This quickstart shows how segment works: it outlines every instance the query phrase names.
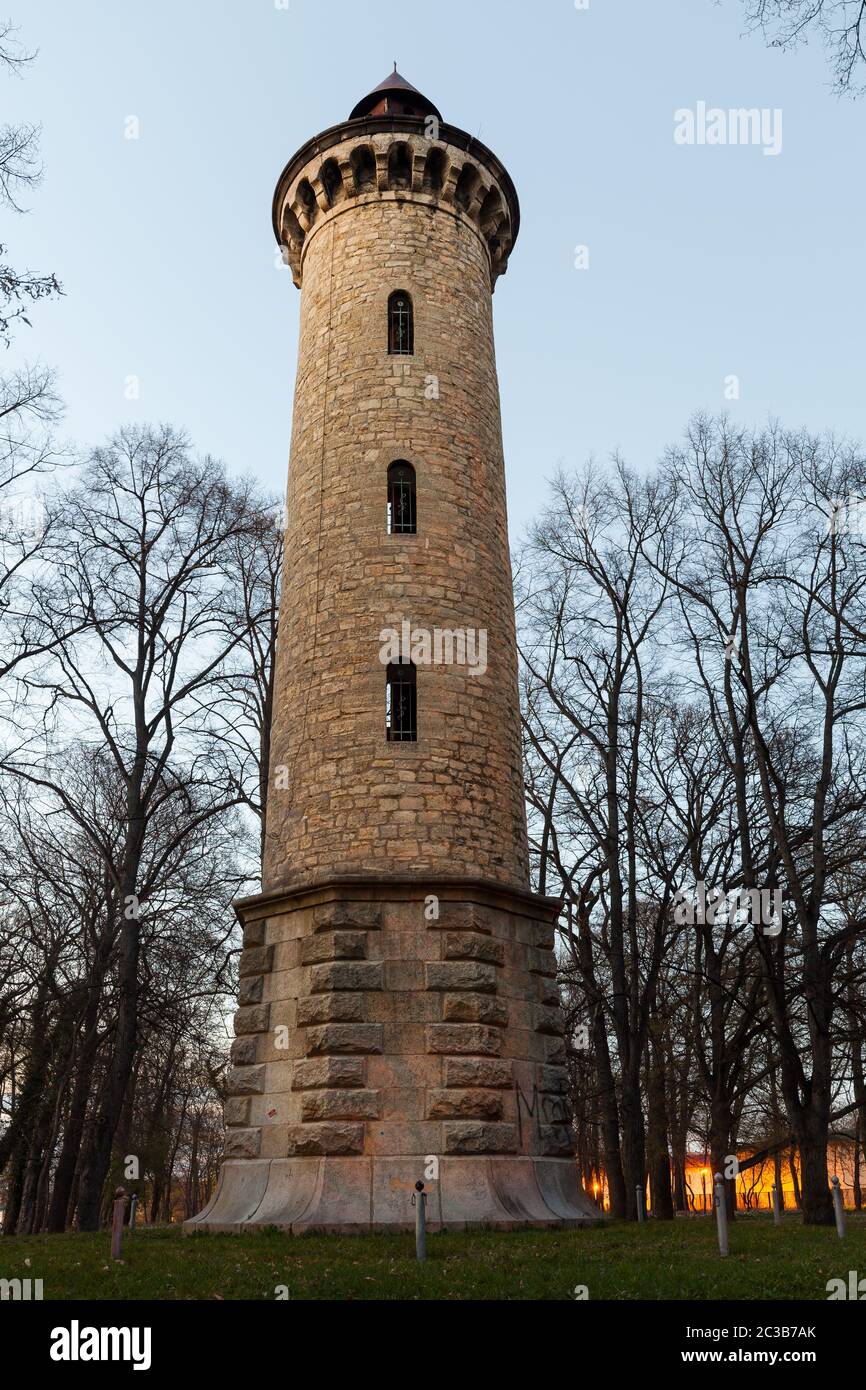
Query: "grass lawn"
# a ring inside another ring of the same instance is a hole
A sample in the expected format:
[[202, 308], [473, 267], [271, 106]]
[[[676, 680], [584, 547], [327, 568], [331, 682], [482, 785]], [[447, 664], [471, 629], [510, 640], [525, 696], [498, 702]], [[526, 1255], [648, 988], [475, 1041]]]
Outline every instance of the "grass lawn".
[[668, 1299], [827, 1300], [826, 1282], [854, 1270], [866, 1278], [866, 1216], [848, 1215], [847, 1239], [840, 1241], [834, 1229], [805, 1228], [793, 1215], [777, 1230], [768, 1216], [738, 1217], [731, 1230], [731, 1256], [719, 1259], [713, 1218], [689, 1218], [640, 1226], [617, 1223], [575, 1231], [429, 1235], [427, 1264], [415, 1263], [413, 1236], [291, 1237], [269, 1230], [256, 1235], [182, 1237], [178, 1228], [158, 1228], [124, 1237], [123, 1264], [109, 1261], [109, 1233], [0, 1239], [0, 1278], [42, 1279], [44, 1299], [174, 1299], [274, 1300], [277, 1286], [285, 1286], [292, 1300], [380, 1300], [433, 1299], [532, 1300], [571, 1299], [578, 1284], [587, 1286], [590, 1300]]

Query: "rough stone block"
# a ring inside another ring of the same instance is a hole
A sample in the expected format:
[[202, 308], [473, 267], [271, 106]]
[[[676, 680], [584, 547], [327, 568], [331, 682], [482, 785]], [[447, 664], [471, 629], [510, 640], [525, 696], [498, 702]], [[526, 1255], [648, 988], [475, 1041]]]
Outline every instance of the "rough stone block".
[[513, 1084], [513, 1063], [509, 1060], [472, 1057], [448, 1057], [445, 1062], [445, 1086], [451, 1088], [511, 1088]]
[[383, 1025], [367, 1024], [339, 1024], [335, 1023], [308, 1028], [306, 1036], [306, 1051], [309, 1056], [328, 1054], [351, 1054], [378, 1053], [382, 1051], [383, 1041]]
[[227, 1099], [225, 1103], [225, 1122], [227, 1127], [248, 1128], [250, 1124], [251, 1104], [251, 1098], [238, 1096]]
[[537, 997], [540, 1003], [550, 1007], [561, 1007], [561, 996], [556, 980], [552, 978], [541, 976], [536, 976]]
[[556, 930], [554, 925], [546, 922], [538, 922], [533, 924], [531, 936], [533, 945], [537, 948], [544, 950], [554, 950], [556, 941]]
[[428, 1093], [428, 1119], [501, 1120], [503, 1111], [503, 1101], [501, 1092], [472, 1089], [464, 1090], [435, 1090]]
[[558, 1095], [565, 1095], [568, 1091], [568, 1074], [565, 1068], [545, 1065], [540, 1065], [537, 1070], [537, 1084], [540, 1092]]
[[270, 1013], [270, 1006], [266, 1004], [240, 1008], [235, 1014], [234, 1023], [235, 1035], [240, 1036], [267, 1032], [269, 1027]]
[[426, 965], [426, 986], [428, 990], [451, 991], [468, 991], [486, 993], [495, 993], [497, 988], [496, 967], [479, 961], [455, 961], [453, 962], [431, 962]]
[[347, 930], [338, 932], [326, 932], [303, 939], [300, 944], [300, 960], [303, 965], [310, 965], [339, 960], [362, 960], [366, 958], [367, 942], [366, 933]]
[[297, 1022], [299, 1027], [334, 1022], [363, 1022], [365, 998], [363, 994], [339, 993], [316, 995], [298, 1000]]
[[539, 1125], [539, 1141], [541, 1153], [549, 1157], [571, 1157], [574, 1153], [574, 1135], [570, 1128], [564, 1125]]
[[231, 1159], [254, 1159], [259, 1157], [261, 1145], [261, 1129], [231, 1129], [227, 1131], [225, 1139], [225, 1157]]
[[382, 989], [382, 977], [383, 971], [381, 962], [342, 961], [322, 964], [313, 966], [311, 973], [311, 993], [331, 993], [337, 991], [377, 991]]
[[561, 1038], [549, 1036], [542, 1038], [544, 1046], [544, 1059], [547, 1064], [554, 1066], [564, 1066], [566, 1062], [566, 1050], [564, 1042]]
[[450, 1155], [509, 1154], [518, 1152], [518, 1136], [516, 1126], [509, 1124], [500, 1124], [456, 1121], [444, 1123], [444, 1152]]
[[295, 1064], [293, 1083], [293, 1089], [297, 1091], [316, 1090], [334, 1087], [361, 1087], [365, 1086], [367, 1062], [364, 1057], [345, 1056], [347, 1057], [319, 1057], [300, 1061]]
[[445, 960], [478, 960], [500, 967], [504, 965], [505, 953], [504, 943], [491, 937], [465, 932], [447, 932], [443, 938], [443, 955]]
[[254, 1035], [235, 1038], [232, 1043], [230, 1050], [230, 1060], [234, 1066], [247, 1066], [255, 1064], [258, 1059], [258, 1037]]
[[243, 1007], [261, 1002], [263, 993], [264, 977], [260, 975], [256, 976], [249, 976], [241, 979], [239, 987], [238, 1000], [239, 1005]]
[[378, 1119], [380, 1112], [380, 1102], [378, 1092], [370, 1090], [358, 1089], [345, 1090], [335, 1089], [329, 1089], [320, 1091], [304, 1091], [301, 1102], [301, 1117], [303, 1121]]
[[534, 1026], [536, 1032], [558, 1037], [565, 1036], [565, 1024], [561, 1008], [548, 1008], [544, 1006], [538, 1006], [534, 1011]]
[[248, 922], [244, 925], [243, 932], [243, 947], [262, 946], [265, 944], [266, 934], [266, 921], [263, 919]]
[[365, 931], [378, 928], [380, 924], [380, 908], [375, 904], [347, 903], [331, 903], [315, 908], [313, 916], [315, 932], [352, 929]]
[[507, 1006], [490, 995], [476, 994], [455, 994], [443, 996], [443, 1019], [447, 1022], [475, 1022], [500, 1027], [507, 1027], [509, 1015]]
[[527, 951], [527, 969], [534, 974], [555, 978], [557, 971], [557, 964], [555, 954], [552, 950], [534, 948], [530, 947]]
[[227, 1083], [227, 1093], [231, 1096], [251, 1096], [264, 1094], [265, 1086], [265, 1066], [261, 1064], [256, 1066], [232, 1068], [229, 1073]]
[[241, 977], [270, 973], [273, 961], [273, 946], [257, 946], [244, 949], [241, 953], [239, 971]]
[[288, 1156], [346, 1156], [364, 1154], [364, 1123], [345, 1123], [333, 1122], [295, 1126], [290, 1129], [288, 1135]]
[[490, 936], [493, 932], [494, 915], [491, 910], [472, 904], [462, 904], [443, 901], [440, 905], [440, 914], [437, 920], [428, 922], [428, 927], [444, 929], [451, 931], [479, 932]]
[[498, 1030], [487, 1026], [467, 1024], [443, 1024], [428, 1026], [426, 1034], [427, 1052], [436, 1054], [498, 1056], [502, 1048], [502, 1033]]

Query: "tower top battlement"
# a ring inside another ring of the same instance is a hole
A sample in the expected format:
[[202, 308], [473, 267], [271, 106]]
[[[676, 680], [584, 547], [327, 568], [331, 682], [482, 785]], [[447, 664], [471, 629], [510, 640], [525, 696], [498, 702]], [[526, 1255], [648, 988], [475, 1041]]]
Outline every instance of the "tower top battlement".
[[489, 255], [491, 288], [505, 271], [520, 227], [520, 206], [514, 184], [501, 162], [486, 146], [465, 131], [443, 122], [437, 108], [396, 72], [355, 107], [349, 119], [310, 139], [288, 162], [278, 180], [273, 202], [273, 228], [297, 287], [301, 287], [306, 246], [316, 230], [351, 205], [357, 206], [385, 199], [420, 202], [468, 223], [478, 234]]

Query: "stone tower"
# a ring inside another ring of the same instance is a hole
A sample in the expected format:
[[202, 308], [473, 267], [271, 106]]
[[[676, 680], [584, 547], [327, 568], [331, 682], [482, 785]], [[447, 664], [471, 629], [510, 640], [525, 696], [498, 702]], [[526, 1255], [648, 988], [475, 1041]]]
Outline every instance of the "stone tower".
[[453, 126], [396, 71], [343, 121], [307, 142], [280, 175], [273, 204], [274, 230], [302, 296], [262, 895], [237, 904], [244, 934], [225, 1161], [215, 1198], [190, 1228], [387, 1229], [411, 1225], [413, 1184], [426, 1176], [432, 1227], [578, 1222], [598, 1216], [578, 1185], [566, 1097], [565, 1054], [553, 948], [557, 903], [529, 891], [514, 619], [491, 296], [517, 238], [520, 206], [500, 160], [475, 139]]

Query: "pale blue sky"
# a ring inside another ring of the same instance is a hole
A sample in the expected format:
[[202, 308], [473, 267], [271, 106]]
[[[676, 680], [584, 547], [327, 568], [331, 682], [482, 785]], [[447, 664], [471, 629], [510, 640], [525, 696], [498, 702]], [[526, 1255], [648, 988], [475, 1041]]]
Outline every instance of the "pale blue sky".
[[[446, 120], [476, 134], [498, 154], [514, 178], [522, 203], [522, 234], [494, 302], [513, 533], [529, 519], [554, 468], [619, 448], [636, 467], [648, 467], [696, 408], [723, 409], [725, 376], [740, 376], [742, 399], [727, 406], [735, 418], [759, 424], [773, 413], [786, 423], [866, 437], [863, 349], [866, 302], [864, 267], [866, 104], [833, 98], [824, 54], [817, 45], [784, 56], [745, 36], [741, 0], [592, 0], [584, 13], [570, 0], [367, 0], [290, 0], [286, 10], [269, 0], [9, 0], [12, 17], [41, 55], [25, 81], [3, 81], [3, 118], [42, 121], [45, 180], [26, 217], [3, 220], [12, 263], [59, 274], [67, 298], [38, 308], [4, 365], [35, 355], [58, 368], [69, 437], [81, 444], [99, 441], [125, 420], [172, 421], [236, 471], [252, 471], [279, 494], [285, 488], [299, 296], [276, 260], [269, 216], [274, 183], [286, 160], [307, 138], [337, 121], [398, 62], [401, 72], [440, 106]], [[673, 142], [674, 111], [703, 100], [712, 106], [782, 108], [784, 145], [778, 159], [750, 147], [680, 147]], [[590, 270], [574, 269], [574, 247], [589, 245]], [[140, 400], [124, 399], [125, 378], [140, 378]], [[124, 139], [125, 120], [140, 120], [140, 140]]]

